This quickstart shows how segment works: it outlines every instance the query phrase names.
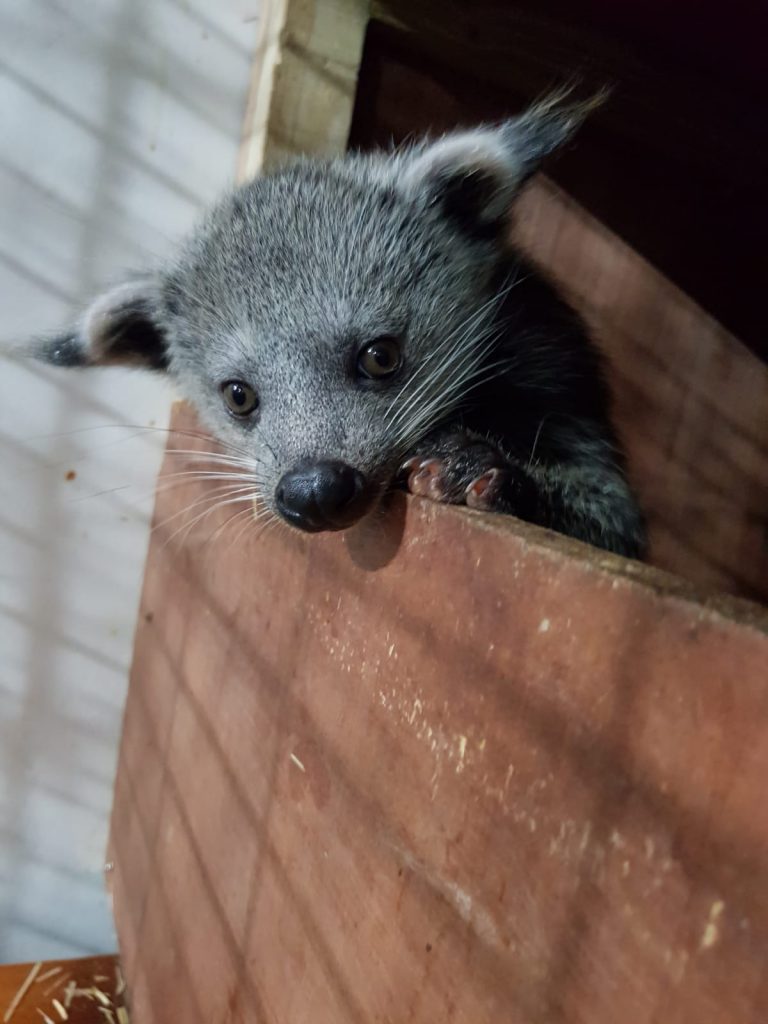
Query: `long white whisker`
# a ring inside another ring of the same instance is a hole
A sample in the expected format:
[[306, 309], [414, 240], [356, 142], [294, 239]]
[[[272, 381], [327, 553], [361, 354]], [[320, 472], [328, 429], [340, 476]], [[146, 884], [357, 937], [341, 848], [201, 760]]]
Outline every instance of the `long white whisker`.
[[528, 471], [532, 468], [536, 449], [538, 444], [545, 421], [553, 414], [547, 412], [543, 417], [538, 425], [532, 446], [527, 466]]
[[249, 515], [242, 526], [232, 538], [228, 546], [227, 551], [237, 544], [241, 539], [253, 525], [255, 522], [259, 524], [253, 536], [258, 536], [263, 534], [268, 526], [272, 525], [276, 522], [283, 522], [268, 506], [263, 506], [254, 513], [249, 510]]
[[248, 450], [214, 437], [208, 433], [184, 429], [176, 427], [163, 427], [131, 423], [109, 423], [77, 428], [67, 431], [29, 436], [26, 441], [46, 440], [69, 437], [97, 431], [110, 430], [131, 430], [135, 432], [119, 441], [129, 440], [143, 433], [152, 433], [175, 434], [216, 444], [228, 450], [246, 457], [252, 457]]
[[[226, 483], [206, 490], [204, 494], [200, 496], [200, 501], [208, 497], [225, 492], [235, 493], [241, 491], [250, 490], [254, 490], [256, 486], [253, 480], [249, 480], [241, 483]], [[162, 493], [166, 493], [177, 484], [173, 483], [166, 488], [164, 488]]]
[[189, 523], [185, 523], [171, 534], [165, 542], [166, 546], [171, 543], [176, 536], [184, 529], [188, 534], [196, 524], [214, 512], [223, 507], [236, 503], [251, 502], [257, 497], [256, 492], [250, 494], [218, 501], [210, 507], [205, 510], [194, 517]]
[[254, 473], [237, 471], [233, 469], [220, 471], [210, 470], [188, 470], [175, 472], [167, 474], [161, 474], [157, 479], [159, 483], [175, 479], [192, 477], [196, 480], [222, 479], [227, 480], [249, 479], [255, 481], [259, 480]]
[[[427, 394], [443, 394], [446, 407], [455, 401], [461, 387], [466, 381], [467, 372], [478, 369], [495, 343], [503, 327], [491, 321], [483, 332], [468, 346], [467, 341], [481, 319], [494, 307], [499, 305], [519, 281], [515, 280], [506, 287], [492, 296], [441, 343], [421, 366], [417, 385], [403, 402], [404, 393], [413, 383], [413, 377], [397, 395], [384, 420], [397, 437], [413, 435], [415, 426], [412, 415], [419, 403], [426, 401], [431, 416], [433, 404]], [[426, 409], [422, 408], [417, 418], [419, 422], [424, 422]], [[399, 402], [399, 407], [393, 417], [392, 410]]]
[[246, 485], [253, 487], [262, 487], [262, 480], [250, 473], [237, 473], [232, 471], [220, 473], [199, 473], [191, 470], [189, 473], [165, 474], [158, 478], [153, 488], [137, 496], [141, 499], [165, 493], [171, 489], [200, 483], [207, 484], [219, 480], [227, 482], [229, 486]]
[[[260, 537], [262, 541], [273, 530], [278, 529], [282, 526], [285, 525], [283, 520], [278, 515], [274, 515], [266, 520], [264, 523], [259, 525], [252, 539]], [[286, 529], [290, 530], [291, 528], [286, 525]]]
[[230, 488], [226, 489], [218, 488], [213, 491], [195, 500], [152, 527], [152, 532], [160, 530], [180, 517], [186, 515], [200, 505], [213, 503], [218, 503], [219, 499], [232, 496], [245, 495], [251, 496], [255, 493], [252, 486], [233, 489]]
[[460, 401], [473, 384], [473, 378], [488, 369], [484, 362], [488, 351], [495, 345], [497, 332], [492, 336], [488, 336], [483, 347], [479, 346], [467, 352], [454, 363], [443, 364], [439, 372], [431, 377], [432, 394], [423, 401], [415, 416], [411, 415], [404, 423], [400, 423], [394, 437], [394, 443], [398, 446], [407, 441], [415, 440], [417, 433], [423, 432], [425, 426], [446, 413]]
[[235, 520], [246, 517], [246, 522], [255, 521], [263, 516], [264, 512], [255, 512], [253, 506], [238, 511], [226, 518], [224, 522], [217, 527], [205, 543], [210, 544], [214, 543], [217, 537], [228, 527], [234, 524]]
[[215, 460], [220, 462], [225, 461], [237, 465], [253, 465], [255, 460], [252, 455], [246, 456], [234, 455], [213, 451], [203, 451], [196, 449], [167, 449], [166, 454], [174, 454], [185, 455], [195, 458]]
[[[463, 350], [463, 342], [472, 324], [484, 312], [487, 303], [463, 322], [441, 341], [420, 367], [420, 375], [424, 375], [424, 379], [419, 378], [419, 385], [414, 392], [408, 398], [408, 402], [411, 406], [417, 399], [420, 393], [430, 382], [429, 370], [432, 363]], [[391, 404], [385, 417], [385, 422], [390, 428], [395, 425], [404, 413], [403, 407], [398, 405], [408, 387], [414, 382], [412, 377], [400, 391]], [[397, 414], [391, 417], [392, 410]]]

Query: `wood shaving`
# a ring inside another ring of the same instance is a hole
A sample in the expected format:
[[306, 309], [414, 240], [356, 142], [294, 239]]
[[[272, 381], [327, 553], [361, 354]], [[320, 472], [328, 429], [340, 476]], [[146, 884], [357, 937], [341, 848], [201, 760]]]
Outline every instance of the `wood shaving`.
[[88, 991], [105, 1007], [111, 1006], [111, 1001], [107, 995], [100, 989], [93, 985]]
[[42, 967], [42, 962], [39, 961], [34, 964], [6, 1010], [3, 1019], [3, 1024], [8, 1024], [16, 1010], [34, 982]]
[[58, 988], [63, 985], [71, 976], [71, 972], [66, 972], [62, 977], [58, 977], [43, 991], [43, 996], [47, 997]]
[[[97, 1008], [103, 1016], [105, 1024], [130, 1024], [129, 1014], [124, 1006], [113, 1009], [112, 1001], [106, 992], [95, 985], [85, 988], [79, 988], [70, 971], [64, 972], [62, 966], [55, 966], [40, 974], [43, 963], [39, 961], [32, 965], [29, 972], [4, 1012], [1, 1024], [9, 1024], [17, 1010], [21, 1005], [33, 984], [39, 985], [47, 981], [53, 981], [44, 992], [42, 996], [47, 997], [57, 989], [63, 992], [61, 999], [53, 998], [52, 1005], [60, 1021], [69, 1021], [68, 1011], [74, 999], [83, 997], [100, 1004]], [[122, 995], [126, 988], [126, 984], [119, 966], [115, 966], [116, 996]], [[44, 1024], [55, 1024], [55, 1020], [41, 1008], [35, 1009]], [[106, 982], [110, 980], [107, 975], [95, 975], [93, 981]]]
[[69, 1015], [66, 1009], [58, 999], [54, 998], [52, 1001], [52, 1004], [63, 1021], [68, 1020]]
[[64, 1005], [68, 1010], [77, 991], [77, 986], [75, 981], [71, 980], [67, 986], [64, 995]]
[[36, 980], [36, 984], [40, 984], [49, 979], [62, 972], [62, 966], [56, 966], [39, 975]]

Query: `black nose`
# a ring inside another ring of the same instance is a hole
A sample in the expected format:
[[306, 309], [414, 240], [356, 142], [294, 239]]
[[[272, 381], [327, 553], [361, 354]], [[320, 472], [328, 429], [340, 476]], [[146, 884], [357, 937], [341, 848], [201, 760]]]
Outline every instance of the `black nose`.
[[276, 506], [279, 512], [288, 523], [307, 532], [344, 529], [360, 519], [369, 506], [369, 493], [365, 477], [355, 469], [340, 461], [323, 461], [304, 465], [284, 474], [278, 484], [275, 494]]

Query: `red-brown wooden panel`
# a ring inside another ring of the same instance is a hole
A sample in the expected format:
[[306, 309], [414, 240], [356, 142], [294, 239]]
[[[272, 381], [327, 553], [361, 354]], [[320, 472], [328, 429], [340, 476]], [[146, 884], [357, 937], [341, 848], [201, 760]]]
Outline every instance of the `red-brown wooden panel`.
[[518, 235], [528, 251], [551, 273], [593, 329], [594, 336], [609, 359], [608, 375], [614, 394], [615, 418], [628, 451], [631, 474], [649, 521], [651, 562], [697, 583], [768, 602], [768, 367], [641, 257], [545, 179], [538, 180], [521, 199], [518, 211]]
[[[600, 1024], [763, 1024], [768, 1017], [768, 616], [755, 606], [719, 598], [704, 601], [670, 577], [514, 522], [395, 496], [384, 521], [341, 535], [305, 537], [283, 528], [238, 532], [215, 514], [170, 540], [179, 520], [156, 530], [150, 553], [116, 785], [110, 856], [114, 906], [135, 1024], [164, 1024], [168, 1019], [283, 1024], [558, 1022]], [[192, 488], [160, 497], [158, 523], [200, 494]]]

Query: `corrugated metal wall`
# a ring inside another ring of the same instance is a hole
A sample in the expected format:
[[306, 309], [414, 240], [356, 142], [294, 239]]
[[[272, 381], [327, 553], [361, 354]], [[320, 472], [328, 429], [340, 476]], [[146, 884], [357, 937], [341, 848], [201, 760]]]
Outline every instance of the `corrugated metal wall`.
[[120, 721], [148, 531], [152, 489], [164, 438], [165, 426], [171, 392], [159, 381], [116, 370], [79, 375], [28, 364], [10, 355], [10, 346], [65, 322], [100, 287], [164, 255], [218, 190], [232, 181], [257, 26], [259, 0], [228, 0], [217, 4], [179, 0], [5, 0], [0, 9], [0, 414], [0, 960], [31, 959], [112, 949], [114, 941], [102, 883], [103, 853]]

